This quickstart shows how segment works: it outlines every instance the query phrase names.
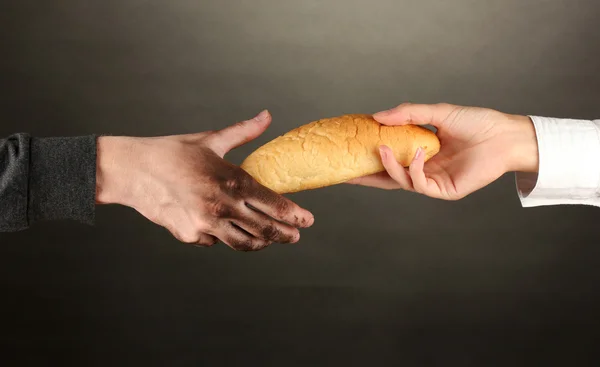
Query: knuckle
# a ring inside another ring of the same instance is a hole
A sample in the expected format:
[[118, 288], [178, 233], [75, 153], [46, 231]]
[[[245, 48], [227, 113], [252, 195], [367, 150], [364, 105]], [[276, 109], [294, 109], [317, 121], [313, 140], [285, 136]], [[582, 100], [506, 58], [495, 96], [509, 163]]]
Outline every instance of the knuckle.
[[200, 238], [197, 234], [185, 233], [181, 233], [175, 236], [180, 242], [188, 244], [191, 244], [199, 242]]
[[219, 146], [219, 145], [222, 141], [222, 132], [219, 130], [209, 130], [211, 131], [207, 131], [200, 137], [209, 148], [214, 148]]
[[274, 208], [275, 212], [279, 217], [283, 217], [288, 215], [289, 214], [291, 210], [291, 206], [290, 205], [287, 201], [283, 200], [277, 200], [274, 204]]
[[210, 144], [211, 142], [212, 144], [216, 131], [214, 130], [207, 130], [209, 131], [205, 131], [195, 134], [194, 137], [198, 140], [203, 140]]
[[270, 224], [266, 226], [261, 230], [262, 239], [263, 238], [269, 241], [275, 241], [279, 239], [282, 237], [282, 233], [275, 225], [271, 224]]
[[247, 120], [242, 120], [237, 122], [232, 125], [232, 129], [238, 130], [243, 129], [244, 129], [248, 122]]
[[211, 203], [210, 203], [208, 207], [210, 214], [216, 217], [222, 218], [226, 218], [231, 216], [232, 212], [232, 210], [230, 206], [225, 203], [221, 201], [215, 201]]
[[225, 187], [228, 191], [233, 192], [240, 191], [242, 188], [242, 183], [240, 179], [236, 177], [229, 179], [225, 181]]
[[232, 242], [232, 246], [234, 250], [239, 251], [245, 252], [252, 251], [254, 246], [251, 240], [249, 239], [247, 240], [237, 240]]
[[193, 229], [200, 233], [204, 232], [209, 229], [209, 226], [207, 222], [204, 218], [196, 218], [192, 220]]
[[232, 242], [231, 246], [234, 250], [242, 252], [249, 252], [258, 251], [268, 246], [272, 241], [268, 241], [253, 239], [245, 239], [243, 240], [239, 240]]
[[225, 180], [224, 185], [225, 189], [229, 192], [236, 192], [245, 191], [251, 184], [250, 178], [246, 175], [240, 174]]
[[196, 224], [195, 231], [205, 234], [210, 237], [214, 238], [214, 233], [218, 228], [220, 223], [219, 223], [222, 218], [212, 217], [207, 216], [201, 220], [197, 221]]
[[437, 106], [438, 111], [442, 112], [444, 115], [449, 116], [456, 113], [459, 113], [459, 111], [464, 109], [464, 107], [459, 106], [451, 104], [446, 102], [442, 102], [435, 105], [436, 108]]

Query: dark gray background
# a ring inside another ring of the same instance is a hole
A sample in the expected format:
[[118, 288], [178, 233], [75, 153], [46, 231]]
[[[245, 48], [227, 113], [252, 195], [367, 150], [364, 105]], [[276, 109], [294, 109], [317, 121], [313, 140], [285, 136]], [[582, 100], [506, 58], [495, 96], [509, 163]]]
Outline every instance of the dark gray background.
[[[208, 250], [186, 246], [126, 207], [99, 207], [95, 228], [72, 223], [43, 223], [21, 233], [0, 235], [0, 348], [3, 361], [95, 365], [221, 365], [227, 362], [274, 364], [285, 366], [325, 363], [332, 365], [499, 365], [526, 360], [582, 365], [593, 356], [600, 316], [600, 247], [599, 210], [591, 207], [521, 208], [515, 191], [512, 174], [460, 202], [443, 202], [410, 194], [347, 186], [332, 187], [290, 196], [316, 215], [316, 226], [303, 232], [300, 244], [273, 246], [259, 253], [236, 253], [221, 245]], [[51, 1], [3, 0], [0, 5], [0, 134], [25, 131], [40, 136], [104, 133], [151, 136], [216, 129], [252, 116], [265, 107], [271, 110], [275, 122], [263, 136], [227, 157], [237, 164], [255, 148], [282, 133], [314, 119], [348, 113], [369, 113], [405, 102], [447, 102], [490, 107], [513, 113], [580, 118], [600, 118], [600, 4], [594, 0], [410, 0], [280, 1], [276, 0], [166, 1]]]

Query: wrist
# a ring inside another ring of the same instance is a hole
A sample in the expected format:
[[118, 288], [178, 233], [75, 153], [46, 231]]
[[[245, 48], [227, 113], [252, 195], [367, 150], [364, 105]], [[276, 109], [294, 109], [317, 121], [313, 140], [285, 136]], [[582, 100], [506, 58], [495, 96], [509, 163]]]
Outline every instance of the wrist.
[[537, 138], [534, 124], [528, 116], [514, 115], [506, 115], [503, 144], [506, 148], [506, 172], [538, 172], [539, 158]]
[[131, 184], [132, 166], [131, 161], [133, 146], [133, 138], [123, 137], [102, 136], [97, 139], [97, 158], [96, 181], [96, 204], [119, 204], [126, 205], [128, 193], [131, 189]]

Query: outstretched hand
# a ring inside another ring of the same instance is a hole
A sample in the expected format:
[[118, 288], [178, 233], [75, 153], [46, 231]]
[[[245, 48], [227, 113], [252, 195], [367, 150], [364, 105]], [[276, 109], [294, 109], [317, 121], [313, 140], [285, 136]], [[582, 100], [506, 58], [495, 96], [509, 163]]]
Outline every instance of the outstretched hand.
[[386, 171], [376, 174], [351, 180], [347, 183], [386, 189], [402, 189], [419, 193], [430, 197], [447, 200], [458, 200], [491, 183], [507, 172], [514, 171], [532, 172], [537, 170], [538, 165], [537, 146], [534, 127], [529, 117], [505, 114], [494, 110], [475, 107], [465, 107], [447, 104], [437, 104], [431, 105], [406, 103], [390, 110], [377, 113], [372, 116], [380, 123], [386, 125], [403, 125], [410, 124], [435, 126], [441, 145], [439, 153], [425, 163], [422, 151], [418, 150], [409, 168], [402, 167], [394, 158], [393, 152], [386, 146], [380, 146], [380, 155]]
[[311, 226], [314, 221], [313, 215], [286, 198], [259, 184], [243, 170], [223, 159], [227, 152], [254, 139], [264, 132], [271, 122], [271, 115], [266, 110], [255, 118], [237, 123], [219, 131], [151, 138], [101, 137], [98, 142], [97, 202], [103, 204], [115, 203], [132, 207], [153, 222], [166, 228], [180, 241], [209, 247], [220, 240], [235, 250], [249, 251], [259, 250], [273, 243], [296, 243], [300, 237], [298, 229]]

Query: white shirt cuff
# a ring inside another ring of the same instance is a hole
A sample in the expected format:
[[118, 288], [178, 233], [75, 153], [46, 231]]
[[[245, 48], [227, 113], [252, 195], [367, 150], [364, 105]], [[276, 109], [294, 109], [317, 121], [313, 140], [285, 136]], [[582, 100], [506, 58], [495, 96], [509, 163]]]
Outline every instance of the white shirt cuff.
[[596, 121], [568, 119], [563, 119], [531, 116], [537, 137], [539, 156], [539, 166], [538, 173], [516, 173], [517, 190], [523, 207], [530, 207], [548, 205], [575, 204], [600, 206], [599, 188], [600, 182], [600, 120]]

